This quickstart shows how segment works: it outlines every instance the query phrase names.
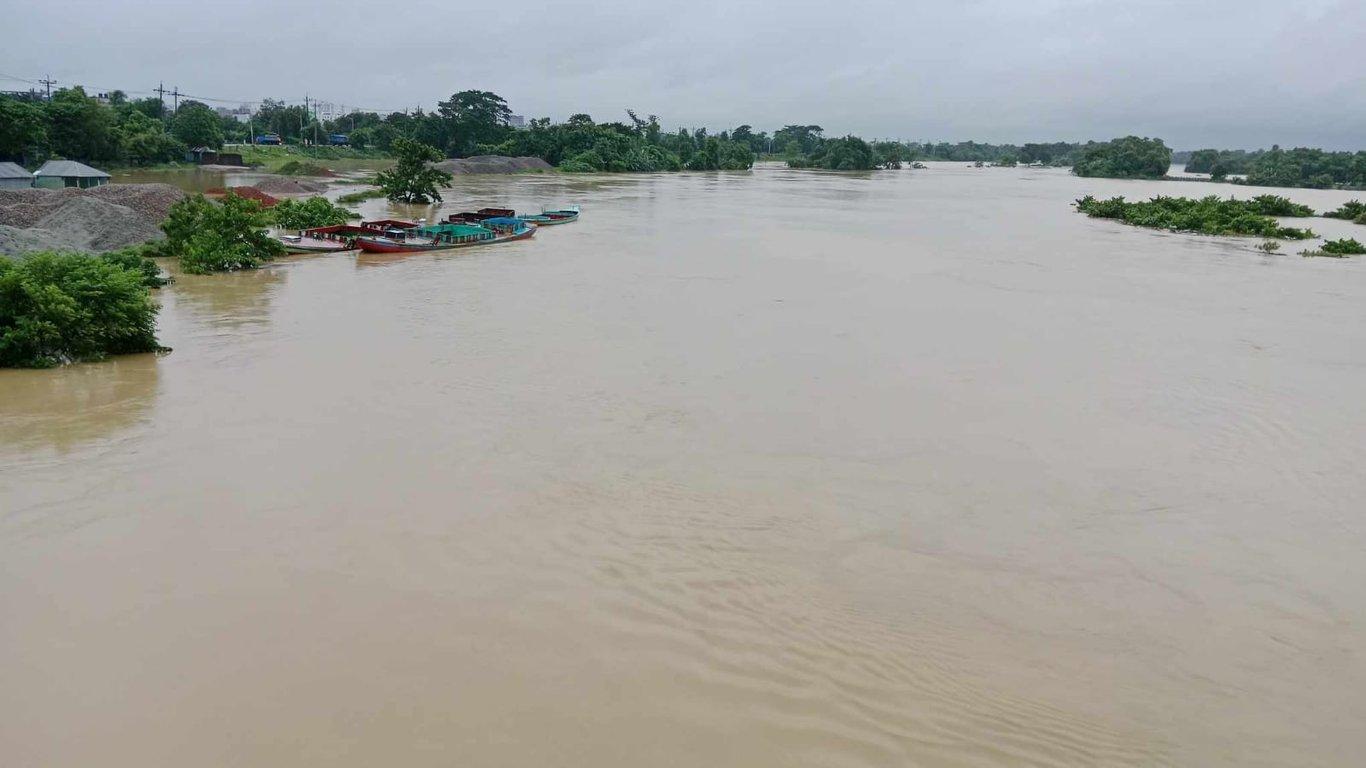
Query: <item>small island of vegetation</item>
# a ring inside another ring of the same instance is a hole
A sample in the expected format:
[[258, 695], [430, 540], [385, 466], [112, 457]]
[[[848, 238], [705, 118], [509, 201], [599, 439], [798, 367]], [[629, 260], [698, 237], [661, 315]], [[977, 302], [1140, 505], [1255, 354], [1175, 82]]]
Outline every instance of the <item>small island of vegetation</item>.
[[1077, 210], [1091, 217], [1113, 219], [1136, 226], [1213, 235], [1234, 235], [1303, 240], [1315, 237], [1311, 230], [1281, 226], [1273, 216], [1306, 217], [1314, 215], [1312, 209], [1277, 196], [1265, 195], [1249, 200], [1226, 199], [1210, 196], [1199, 199], [1159, 196], [1145, 202], [1130, 202], [1121, 197], [1101, 200], [1089, 195], [1075, 202]]
[[1333, 211], [1323, 213], [1325, 217], [1349, 220], [1359, 224], [1366, 224], [1366, 205], [1359, 200], [1351, 200]]
[[1073, 173], [1079, 176], [1091, 177], [1159, 179], [1166, 175], [1171, 165], [1171, 151], [1160, 139], [1130, 136], [1103, 143], [1091, 144], [1083, 148], [1073, 167]]

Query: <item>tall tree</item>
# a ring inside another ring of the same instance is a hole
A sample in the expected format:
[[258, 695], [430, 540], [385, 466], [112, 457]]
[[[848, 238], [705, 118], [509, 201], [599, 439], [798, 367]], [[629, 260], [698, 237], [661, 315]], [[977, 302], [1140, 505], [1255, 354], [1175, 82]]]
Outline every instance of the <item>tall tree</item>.
[[433, 147], [404, 137], [399, 137], [393, 141], [393, 149], [398, 157], [396, 165], [391, 169], [377, 174], [377, 181], [390, 200], [413, 203], [423, 203], [443, 200], [437, 187], [450, 184], [451, 174], [431, 167], [430, 162], [442, 159], [441, 153]]
[[189, 147], [205, 146], [215, 148], [221, 147], [223, 143], [223, 133], [219, 117], [213, 109], [198, 101], [188, 101], [179, 106], [172, 121], [172, 133]]
[[43, 154], [47, 149], [48, 136], [44, 111], [38, 104], [23, 102], [8, 97], [0, 96], [0, 158], [20, 161]]
[[448, 100], [439, 103], [437, 112], [446, 127], [447, 152], [452, 156], [460, 157], [474, 153], [478, 144], [497, 144], [506, 137], [511, 110], [500, 96], [489, 91], [467, 90], [453, 94]]

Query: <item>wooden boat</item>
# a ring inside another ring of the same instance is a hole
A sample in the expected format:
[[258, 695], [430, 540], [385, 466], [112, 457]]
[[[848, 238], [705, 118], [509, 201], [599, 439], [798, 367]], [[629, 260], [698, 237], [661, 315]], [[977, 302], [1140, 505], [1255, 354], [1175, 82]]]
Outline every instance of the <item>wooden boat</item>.
[[277, 237], [289, 253], [321, 253], [340, 252], [355, 249], [354, 240], [361, 235], [374, 234], [376, 230], [368, 227], [350, 224], [310, 228], [302, 230], [296, 234], [282, 234]]
[[581, 213], [578, 207], [571, 207], [566, 209], [544, 210], [540, 215], [525, 215], [519, 218], [525, 221], [541, 226], [547, 226], [570, 223], [576, 221]]
[[280, 234], [276, 239], [280, 241], [287, 253], [295, 254], [312, 253], [331, 253], [347, 251], [352, 249], [350, 242], [343, 240], [326, 239], [311, 237], [304, 234]]
[[367, 235], [356, 237], [355, 246], [368, 253], [411, 253], [444, 250], [520, 240], [534, 236], [535, 227], [518, 220], [501, 217], [491, 217], [493, 223], [483, 226], [461, 223], [444, 223], [401, 231], [387, 230], [382, 234]]
[[460, 223], [479, 224], [489, 219], [506, 217], [508, 218], [515, 217], [516, 213], [514, 209], [492, 208], [485, 207], [472, 212], [463, 212], [449, 215], [446, 221], [450, 223]]

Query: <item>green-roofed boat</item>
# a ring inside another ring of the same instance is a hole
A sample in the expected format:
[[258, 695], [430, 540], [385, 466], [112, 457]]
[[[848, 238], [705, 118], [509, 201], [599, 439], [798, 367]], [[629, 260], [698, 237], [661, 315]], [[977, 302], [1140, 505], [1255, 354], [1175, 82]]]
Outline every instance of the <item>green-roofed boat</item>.
[[459, 223], [444, 223], [401, 230], [388, 230], [380, 234], [362, 236], [355, 239], [355, 246], [366, 252], [375, 253], [405, 253], [443, 250], [506, 242], [533, 237], [536, 227], [513, 218], [491, 218], [478, 225]]

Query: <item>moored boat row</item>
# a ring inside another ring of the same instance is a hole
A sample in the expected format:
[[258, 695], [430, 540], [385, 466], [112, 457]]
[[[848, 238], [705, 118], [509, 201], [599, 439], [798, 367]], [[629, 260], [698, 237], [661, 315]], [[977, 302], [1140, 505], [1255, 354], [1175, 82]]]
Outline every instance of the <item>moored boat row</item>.
[[296, 234], [281, 234], [278, 238], [288, 253], [330, 253], [357, 249], [373, 253], [406, 253], [452, 249], [520, 240], [532, 237], [538, 227], [567, 223], [578, 220], [579, 208], [545, 210], [541, 214], [518, 216], [514, 209], [482, 208], [474, 212], [451, 214], [446, 221], [430, 225], [391, 219], [365, 221], [358, 225], [349, 224], [305, 229]]

